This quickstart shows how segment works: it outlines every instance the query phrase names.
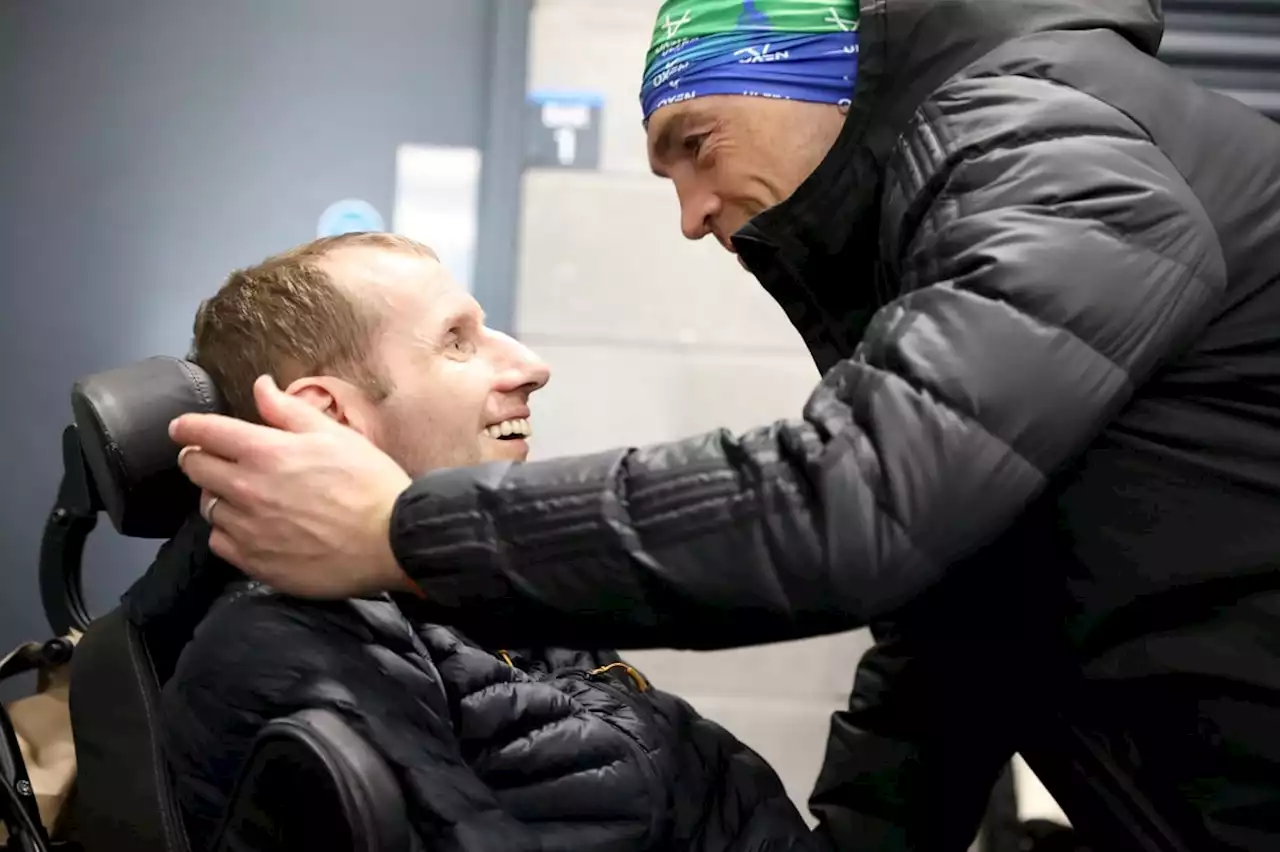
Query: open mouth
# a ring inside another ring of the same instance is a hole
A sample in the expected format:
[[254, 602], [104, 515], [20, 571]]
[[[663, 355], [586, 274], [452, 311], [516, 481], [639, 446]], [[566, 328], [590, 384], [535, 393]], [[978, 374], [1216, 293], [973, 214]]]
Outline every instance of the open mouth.
[[496, 440], [520, 440], [530, 437], [532, 433], [530, 424], [527, 418], [515, 418], [485, 427], [484, 433], [489, 437]]

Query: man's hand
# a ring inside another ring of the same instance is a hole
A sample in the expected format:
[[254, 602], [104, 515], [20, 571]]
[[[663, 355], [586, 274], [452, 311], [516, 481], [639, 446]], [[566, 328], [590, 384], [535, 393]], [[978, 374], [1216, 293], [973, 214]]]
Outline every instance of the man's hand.
[[266, 427], [219, 415], [184, 415], [171, 423], [170, 436], [183, 446], [178, 462], [189, 479], [203, 490], [200, 509], [214, 529], [209, 544], [216, 554], [255, 578], [285, 593], [314, 598], [345, 598], [378, 591], [404, 591], [416, 588], [396, 563], [389, 541], [389, 525], [395, 502], [412, 481], [394, 461], [353, 430], [345, 428], [306, 403], [283, 393], [268, 376], [255, 383], [255, 397]]

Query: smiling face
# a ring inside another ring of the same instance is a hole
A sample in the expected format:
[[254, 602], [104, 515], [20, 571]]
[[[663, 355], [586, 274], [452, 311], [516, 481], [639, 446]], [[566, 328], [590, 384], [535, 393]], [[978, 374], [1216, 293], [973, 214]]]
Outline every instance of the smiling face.
[[786, 200], [820, 164], [840, 133], [846, 115], [842, 109], [834, 105], [738, 95], [712, 95], [663, 106], [651, 116], [647, 128], [650, 165], [655, 174], [673, 181], [680, 204], [682, 233], [693, 241], [712, 234], [728, 251], [734, 251], [729, 239], [754, 216]]
[[383, 378], [388, 393], [378, 401], [354, 386], [327, 376], [298, 379], [289, 389], [366, 435], [413, 476], [435, 469], [502, 460], [522, 461], [527, 457], [531, 432], [529, 398], [549, 380], [549, 369], [530, 350], [508, 336], [486, 327], [481, 307], [432, 257], [371, 247], [351, 247], [332, 252], [323, 265], [334, 281], [355, 297], [364, 299], [382, 319], [369, 354], [371, 367]]

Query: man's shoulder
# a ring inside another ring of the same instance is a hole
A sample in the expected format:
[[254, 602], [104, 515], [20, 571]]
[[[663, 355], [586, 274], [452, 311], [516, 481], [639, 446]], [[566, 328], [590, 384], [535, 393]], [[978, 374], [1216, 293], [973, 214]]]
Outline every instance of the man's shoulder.
[[1174, 72], [1115, 33], [1104, 30], [1072, 31], [1033, 32], [1010, 40], [983, 55], [940, 85], [927, 99], [918, 112], [912, 129], [920, 130], [926, 123], [950, 146], [983, 148], [1015, 140], [1021, 143], [1051, 140], [1065, 130], [1075, 133], [1100, 132], [1146, 138], [1147, 132], [1128, 106], [1158, 92], [1163, 99], [1185, 94], [1185, 84]]
[[180, 656], [173, 674], [164, 691], [169, 699], [181, 696], [185, 702], [198, 695], [223, 706], [235, 706], [253, 695], [283, 703], [287, 700], [285, 686], [295, 686], [319, 676], [335, 672], [344, 660], [365, 655], [369, 646], [383, 645], [382, 636], [350, 601], [320, 602], [287, 597], [261, 586], [245, 584], [226, 592], [202, 619]]
[[[1043, 43], [1025, 38], [1005, 45], [972, 64], [934, 90], [917, 111], [903, 138], [909, 143], [915, 138], [936, 148], [940, 142], [945, 150], [935, 150], [935, 157], [951, 159], [967, 151], [976, 154], [995, 148], [1018, 146], [1074, 134], [1098, 133], [1146, 138], [1146, 131], [1113, 102], [1100, 75], [1109, 67], [1104, 58], [1094, 58], [1102, 67], [1089, 67], [1079, 55], [1037, 56], [1036, 51], [1051, 51], [1060, 33], [1043, 34]], [[1118, 66], [1133, 61], [1116, 57]]]

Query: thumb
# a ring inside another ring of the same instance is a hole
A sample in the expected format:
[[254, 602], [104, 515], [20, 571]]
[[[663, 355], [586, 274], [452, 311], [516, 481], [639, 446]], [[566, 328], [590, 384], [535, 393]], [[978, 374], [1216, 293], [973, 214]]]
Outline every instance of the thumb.
[[283, 392], [269, 374], [258, 377], [254, 385], [255, 401], [260, 415], [266, 425], [297, 433], [328, 431], [335, 428], [341, 428], [335, 421], [301, 399]]

